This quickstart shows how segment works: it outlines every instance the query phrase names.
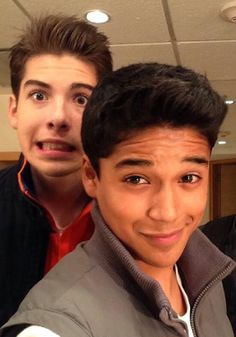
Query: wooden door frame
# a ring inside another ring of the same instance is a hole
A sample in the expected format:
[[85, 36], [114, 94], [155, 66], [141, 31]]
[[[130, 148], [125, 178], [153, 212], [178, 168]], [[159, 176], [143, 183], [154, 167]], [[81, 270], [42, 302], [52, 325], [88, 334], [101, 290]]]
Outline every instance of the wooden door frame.
[[10, 165], [15, 162], [18, 161], [20, 154], [20, 152], [0, 152], [0, 162], [5, 165]]
[[233, 159], [212, 160], [210, 163], [210, 179], [209, 184], [210, 188], [209, 193], [209, 214], [210, 220], [212, 220], [218, 217], [222, 216], [221, 211], [221, 174], [222, 166], [225, 165], [236, 164], [236, 158], [231, 158]]

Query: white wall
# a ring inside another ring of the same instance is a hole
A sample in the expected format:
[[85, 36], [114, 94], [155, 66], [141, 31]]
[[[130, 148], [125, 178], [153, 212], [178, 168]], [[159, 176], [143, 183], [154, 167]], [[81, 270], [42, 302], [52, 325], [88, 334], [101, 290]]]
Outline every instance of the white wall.
[[9, 95], [5, 94], [4, 95], [0, 95], [0, 152], [9, 152], [20, 151], [20, 147], [19, 147], [17, 138], [16, 131], [11, 128], [8, 122], [7, 114], [8, 102]]

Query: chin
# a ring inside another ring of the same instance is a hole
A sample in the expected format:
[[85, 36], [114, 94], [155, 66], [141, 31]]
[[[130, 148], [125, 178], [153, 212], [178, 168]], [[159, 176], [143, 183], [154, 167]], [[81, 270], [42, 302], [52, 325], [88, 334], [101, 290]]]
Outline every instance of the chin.
[[66, 169], [62, 170], [64, 169], [59, 169], [59, 168], [55, 170], [55, 167], [54, 170], [48, 170], [43, 174], [46, 175], [49, 177], [53, 177], [51, 178], [56, 177], [54, 178], [60, 177], [64, 177], [75, 174], [80, 172], [80, 168], [79, 168], [72, 170]]
[[77, 164], [78, 165], [70, 165], [66, 164], [60, 165], [60, 163], [53, 163], [50, 165], [41, 165], [37, 167], [35, 167], [35, 170], [41, 175], [52, 178], [65, 177], [71, 175], [80, 173], [81, 166]]

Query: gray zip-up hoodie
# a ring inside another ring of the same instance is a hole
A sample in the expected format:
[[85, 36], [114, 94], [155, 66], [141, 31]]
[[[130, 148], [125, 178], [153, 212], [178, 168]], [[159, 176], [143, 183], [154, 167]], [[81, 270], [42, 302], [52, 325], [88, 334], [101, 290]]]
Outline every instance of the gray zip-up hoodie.
[[[187, 329], [185, 324], [178, 319], [167, 298], [158, 283], [140, 271], [132, 257], [126, 249], [104, 223], [95, 203], [92, 214], [96, 229], [91, 240], [78, 246], [75, 251], [66, 256], [45, 278], [36, 285], [23, 302], [15, 316], [5, 325], [9, 326], [24, 323], [43, 326], [53, 331], [62, 337], [160, 337], [187, 336]], [[234, 267], [234, 262], [219, 251], [200, 231], [196, 230], [190, 239], [178, 263], [178, 268], [181, 275], [182, 282], [189, 299], [191, 307], [191, 324], [195, 337], [233, 337], [233, 332], [226, 314], [225, 300], [221, 284], [221, 280], [231, 272]]]

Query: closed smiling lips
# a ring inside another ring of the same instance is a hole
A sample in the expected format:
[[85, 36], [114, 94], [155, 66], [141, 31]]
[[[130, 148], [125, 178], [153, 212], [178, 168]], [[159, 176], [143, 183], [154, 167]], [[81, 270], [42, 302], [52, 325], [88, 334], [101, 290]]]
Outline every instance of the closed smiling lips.
[[155, 244], [161, 244], [168, 245], [173, 243], [178, 240], [181, 236], [183, 231], [183, 229], [179, 229], [168, 233], [143, 233], [143, 234], [147, 239], [152, 241]]
[[47, 141], [48, 140], [44, 141], [40, 141], [36, 143], [40, 150], [45, 151], [57, 151], [70, 152], [75, 150], [75, 146], [72, 145], [66, 142], [64, 142], [56, 140], [55, 141], [53, 140]]

